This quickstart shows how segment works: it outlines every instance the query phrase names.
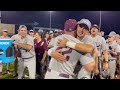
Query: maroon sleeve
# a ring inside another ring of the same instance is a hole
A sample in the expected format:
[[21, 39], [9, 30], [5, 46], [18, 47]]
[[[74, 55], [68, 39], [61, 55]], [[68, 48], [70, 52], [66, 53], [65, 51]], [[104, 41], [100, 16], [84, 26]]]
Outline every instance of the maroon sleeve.
[[47, 50], [47, 44], [45, 39], [44, 42], [43, 47], [46, 52]]

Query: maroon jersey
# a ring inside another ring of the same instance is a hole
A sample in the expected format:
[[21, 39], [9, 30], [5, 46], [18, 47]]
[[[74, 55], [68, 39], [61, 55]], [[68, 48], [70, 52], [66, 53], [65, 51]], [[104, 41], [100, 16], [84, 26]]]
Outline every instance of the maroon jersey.
[[34, 39], [34, 44], [36, 56], [38, 53], [44, 54], [45, 51], [47, 51], [47, 46], [46, 41], [47, 40], [43, 39], [39, 42], [38, 43], [36, 39]]

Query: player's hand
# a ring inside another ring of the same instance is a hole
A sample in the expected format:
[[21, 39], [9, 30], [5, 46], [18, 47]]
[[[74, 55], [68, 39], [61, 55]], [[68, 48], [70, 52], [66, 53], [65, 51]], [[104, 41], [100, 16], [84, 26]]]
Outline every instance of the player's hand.
[[95, 68], [94, 71], [95, 75], [98, 75], [99, 73], [99, 72], [98, 68]]
[[40, 60], [42, 61], [39, 63], [43, 65], [44, 64], [44, 60]]
[[64, 55], [62, 55], [61, 51], [53, 51], [51, 54], [51, 56], [55, 59], [60, 62], [64, 62], [68, 60], [67, 59]]
[[107, 62], [103, 62], [103, 68], [104, 70], [108, 70], [109, 68], [109, 66]]
[[18, 42], [14, 41], [13, 43], [14, 45], [18, 45]]
[[59, 47], [61, 47], [65, 48], [66, 46], [67, 41], [68, 43], [68, 39], [64, 38], [63, 40], [58, 39], [60, 40], [57, 42]]

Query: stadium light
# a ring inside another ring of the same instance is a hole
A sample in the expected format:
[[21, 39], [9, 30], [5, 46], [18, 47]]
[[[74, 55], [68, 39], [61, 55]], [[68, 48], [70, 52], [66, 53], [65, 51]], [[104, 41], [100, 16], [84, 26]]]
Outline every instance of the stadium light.
[[102, 16], [102, 12], [100, 10], [99, 14], [100, 12], [99, 19], [99, 32], [101, 29], [101, 24]]
[[2, 17], [1, 18], [2, 14], [1, 16], [2, 12], [1, 14], [2, 11], [0, 11], [0, 23], [1, 25], [1, 21]]
[[50, 13], [50, 31], [51, 29], [51, 16], [54, 11], [49, 11]]

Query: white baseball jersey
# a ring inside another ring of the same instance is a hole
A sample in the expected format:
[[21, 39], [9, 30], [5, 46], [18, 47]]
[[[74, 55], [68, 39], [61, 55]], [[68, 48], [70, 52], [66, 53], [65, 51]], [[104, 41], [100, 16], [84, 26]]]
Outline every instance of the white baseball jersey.
[[[93, 38], [89, 35], [85, 35], [82, 39], [81, 42], [83, 42], [85, 44], [89, 44], [93, 46], [95, 48], [96, 48], [94, 44]], [[91, 53], [90, 55], [89, 53], [85, 55], [88, 57], [89, 57], [89, 59], [81, 60], [82, 65], [88, 64], [94, 61], [93, 56], [92, 58]]]
[[25, 50], [27, 49], [21, 48], [20, 47], [21, 55], [22, 58], [27, 58], [31, 57], [35, 55], [34, 45], [34, 41], [32, 37], [28, 35], [25, 37], [20, 39], [20, 43], [22, 43], [32, 45], [32, 49], [29, 51]]
[[95, 46], [94, 43], [94, 42], [93, 38], [89, 35], [85, 35], [81, 41], [82, 42], [85, 44], [90, 44], [94, 46]]
[[79, 41], [79, 40], [72, 36], [70, 35], [64, 34], [62, 35], [61, 35], [57, 37], [56, 36], [54, 43], [55, 41], [54, 46], [54, 47], [50, 49], [55, 50], [61, 50], [63, 55], [67, 57], [68, 59], [68, 61], [62, 63], [58, 61], [53, 58], [52, 57], [49, 65], [49, 68], [53, 70], [58, 71], [58, 72], [70, 75], [74, 75], [73, 71], [74, 71], [76, 64], [78, 61], [79, 60], [91, 59], [86, 55], [83, 55], [78, 52], [75, 50], [68, 47], [69, 48], [61, 48], [57, 46], [57, 43], [60, 38], [61, 40], [65, 38], [67, 38], [69, 41], [77, 43], [83, 43]]
[[0, 36], [0, 39], [9, 39], [11, 38], [7, 36], [7, 37]]
[[50, 41], [48, 46], [52, 46], [53, 48], [55, 41], [54, 43], [55, 38], [52, 38]]
[[[20, 37], [17, 33], [15, 36], [14, 34], [11, 38], [11, 39], [16, 41], [19, 42], [20, 42], [21, 36]], [[19, 47], [15, 45], [15, 49], [17, 50], [18, 48]]]
[[[107, 43], [108, 53], [109, 51], [108, 58], [111, 59], [115, 59], [116, 61], [117, 58], [112, 56], [110, 53], [110, 51], [112, 50], [118, 53], [120, 53], [120, 45], [115, 42], [117, 41], [114, 41], [111, 45]], [[111, 46], [111, 49], [111, 50], [110, 50], [109, 46], [110, 48]]]
[[95, 37], [93, 37], [94, 43], [96, 47], [98, 50], [98, 56], [100, 57], [103, 51], [106, 50], [107, 50], [107, 46], [106, 42], [104, 38], [98, 35]]

